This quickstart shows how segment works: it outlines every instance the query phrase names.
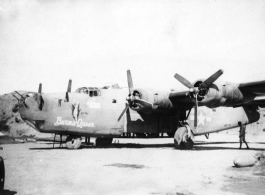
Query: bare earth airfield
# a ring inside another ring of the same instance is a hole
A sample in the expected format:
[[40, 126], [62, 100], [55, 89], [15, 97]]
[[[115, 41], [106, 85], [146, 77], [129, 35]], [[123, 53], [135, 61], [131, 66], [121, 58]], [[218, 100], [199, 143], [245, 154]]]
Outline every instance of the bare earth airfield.
[[[110, 147], [99, 147], [82, 145], [81, 150], [68, 150], [56, 143], [53, 149], [53, 142], [48, 142], [38, 141], [34, 143], [3, 144], [2, 156], [4, 157], [6, 169], [6, 177], [4, 194], [12, 195], [17, 194], [48, 194], [52, 195], [63, 194], [164, 194], [172, 195], [211, 194], [265, 194], [265, 175], [264, 166], [260, 165], [255, 165], [254, 167], [238, 168], [233, 167], [233, 161], [237, 156], [244, 155], [254, 155], [260, 152], [264, 151], [265, 144], [264, 140], [265, 132], [261, 132], [257, 135], [247, 134], [246, 138], [251, 148], [250, 150], [243, 149], [239, 150], [238, 133], [237, 129], [229, 132], [211, 134], [208, 140], [203, 136], [197, 137], [193, 150], [175, 150], [172, 141], [173, 138], [159, 139], [115, 139]], [[91, 139], [92, 144], [95, 139]]]

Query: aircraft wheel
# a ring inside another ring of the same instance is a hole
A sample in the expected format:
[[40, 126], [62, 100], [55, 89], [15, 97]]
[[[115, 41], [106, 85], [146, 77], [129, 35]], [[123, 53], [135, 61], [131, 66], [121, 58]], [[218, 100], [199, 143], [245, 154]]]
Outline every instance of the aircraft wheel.
[[0, 157], [0, 191], [3, 191], [4, 187], [5, 179], [5, 170], [4, 161], [2, 157]]
[[184, 149], [191, 150], [193, 147], [194, 143], [192, 139], [188, 138], [188, 132], [187, 129], [183, 137], [183, 142], [182, 142], [184, 146]]
[[175, 133], [174, 138], [174, 142], [176, 149], [192, 149], [194, 144], [194, 142], [189, 138], [188, 137], [188, 129], [187, 131], [186, 127], [180, 127], [180, 129], [179, 127]]
[[107, 146], [111, 144], [113, 140], [113, 138], [97, 138], [96, 141], [96, 146]]
[[72, 136], [68, 136], [66, 140], [66, 147], [69, 149], [79, 149], [81, 145], [81, 137]]

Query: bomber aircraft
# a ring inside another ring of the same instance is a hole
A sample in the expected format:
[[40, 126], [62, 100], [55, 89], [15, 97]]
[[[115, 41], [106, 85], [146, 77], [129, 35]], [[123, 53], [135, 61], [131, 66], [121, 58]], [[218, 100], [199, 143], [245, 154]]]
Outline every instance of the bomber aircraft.
[[[134, 89], [132, 78], [130, 70], [128, 70], [127, 75], [129, 95], [127, 89], [122, 88], [100, 88], [82, 87], [77, 89], [75, 93], [71, 93], [72, 80], [69, 80], [68, 87], [66, 93], [42, 93], [42, 84], [40, 84], [38, 92], [27, 92], [22, 95], [16, 92], [20, 96], [18, 104], [20, 115], [23, 120], [38, 131], [44, 133], [51, 133], [63, 135], [67, 135], [66, 142], [67, 149], [77, 149], [81, 147], [82, 137], [96, 137], [96, 146], [107, 146], [111, 144], [114, 138], [151, 138], [170, 137], [174, 138], [174, 144], [177, 149], [193, 149], [194, 136], [204, 135], [237, 127], [240, 120], [244, 125], [259, 121], [260, 115], [257, 107], [265, 107], [265, 81], [252, 82], [236, 84], [217, 82], [218, 78], [223, 74], [223, 70], [219, 70], [215, 73], [206, 79], [198, 80], [192, 83], [180, 75], [174, 74], [176, 79], [188, 88], [186, 91], [159, 91], [152, 89]], [[218, 112], [219, 107], [225, 107], [225, 114], [230, 117], [224, 117], [223, 112]]]

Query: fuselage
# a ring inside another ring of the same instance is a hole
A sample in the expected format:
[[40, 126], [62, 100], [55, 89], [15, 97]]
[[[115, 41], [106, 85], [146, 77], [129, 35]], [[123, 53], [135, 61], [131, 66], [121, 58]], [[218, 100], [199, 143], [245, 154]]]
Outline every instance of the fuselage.
[[[20, 108], [21, 117], [29, 124], [37, 130], [43, 133], [50, 133], [74, 135], [98, 137], [118, 137], [125, 133], [145, 133], [149, 134], [170, 133], [175, 132], [178, 127], [179, 120], [177, 113], [179, 106], [172, 104], [168, 97], [169, 92], [155, 92], [154, 100], [150, 100], [148, 95], [149, 101], [160, 102], [157, 107], [153, 107], [154, 112], [148, 114], [139, 112], [129, 108], [123, 117], [118, 121], [120, 115], [128, 103], [125, 98], [128, 93], [128, 89], [114, 89], [100, 89], [100, 92], [96, 95], [92, 93], [68, 93], [68, 100], [65, 99], [65, 93], [42, 94], [43, 104], [41, 110], [37, 105], [33, 106], [36, 99], [34, 95], [29, 97], [24, 101], [27, 107], [22, 105]], [[215, 110], [202, 106], [198, 113], [199, 119], [198, 128], [193, 132], [197, 135], [224, 130], [238, 126], [238, 122], [251, 123], [259, 120], [259, 114], [255, 109], [251, 108], [246, 109], [242, 107], [234, 108], [224, 108]], [[193, 130], [193, 111], [187, 120]], [[159, 105], [163, 105], [162, 109], [159, 108]]]

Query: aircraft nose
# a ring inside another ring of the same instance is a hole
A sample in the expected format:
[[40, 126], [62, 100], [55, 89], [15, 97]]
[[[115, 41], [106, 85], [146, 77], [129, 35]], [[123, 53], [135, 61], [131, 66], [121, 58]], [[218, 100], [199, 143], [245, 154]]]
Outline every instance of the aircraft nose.
[[39, 105], [39, 101], [37, 95], [38, 94], [34, 94], [34, 95], [25, 99], [25, 103], [30, 109], [31, 110], [40, 110], [39, 107], [40, 107]]
[[[31, 120], [41, 120], [43, 119], [42, 115], [42, 109], [44, 102], [41, 96], [38, 95], [40, 94], [34, 93], [26, 94], [28, 95], [22, 96], [17, 105], [18, 105], [19, 109], [18, 110], [20, 114], [22, 119]], [[42, 119], [39, 119], [40, 118]]]

